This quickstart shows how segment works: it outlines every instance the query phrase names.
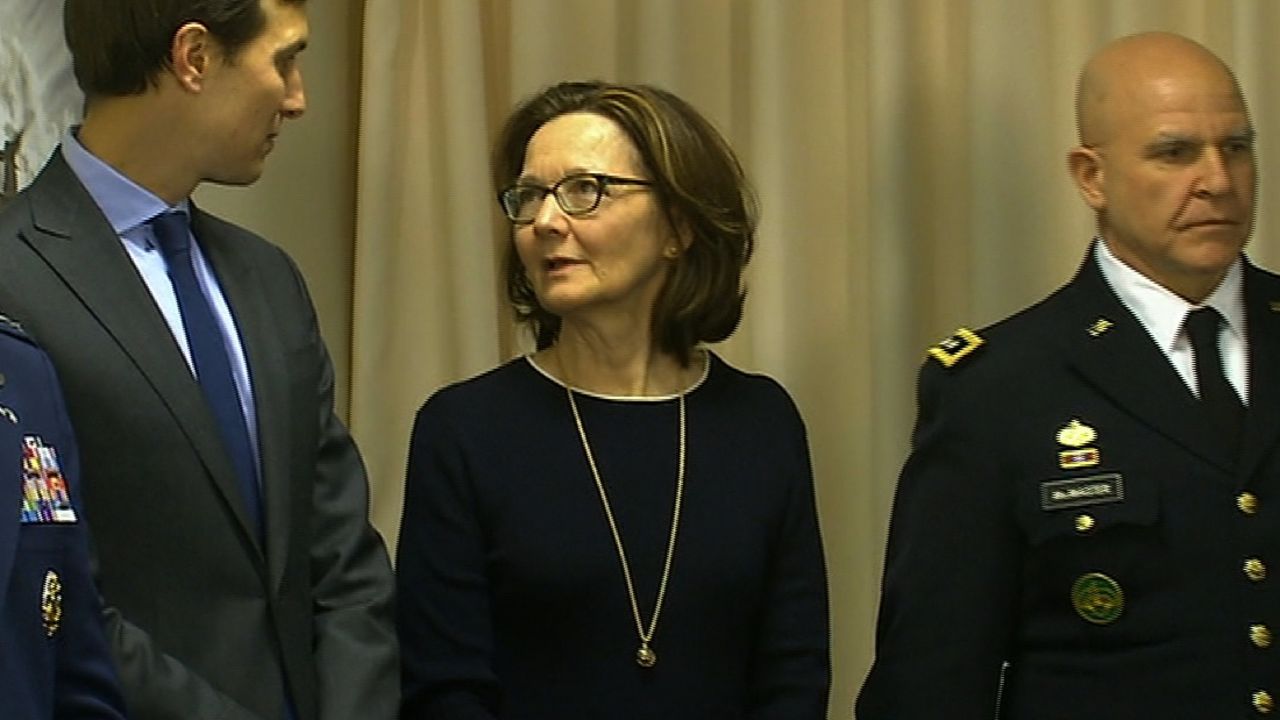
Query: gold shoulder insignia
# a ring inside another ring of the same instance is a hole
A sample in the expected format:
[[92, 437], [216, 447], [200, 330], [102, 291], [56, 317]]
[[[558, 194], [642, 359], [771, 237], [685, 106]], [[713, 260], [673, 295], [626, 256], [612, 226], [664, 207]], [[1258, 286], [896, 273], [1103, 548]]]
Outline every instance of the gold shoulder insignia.
[[939, 361], [944, 366], [950, 368], [969, 355], [986, 342], [973, 331], [967, 328], [961, 327], [954, 334], [928, 349], [928, 354]]

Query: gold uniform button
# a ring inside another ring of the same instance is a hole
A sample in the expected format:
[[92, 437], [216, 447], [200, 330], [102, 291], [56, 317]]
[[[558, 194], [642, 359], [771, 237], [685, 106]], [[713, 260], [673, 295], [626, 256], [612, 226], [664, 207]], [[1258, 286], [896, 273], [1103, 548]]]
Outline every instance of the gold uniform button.
[[1257, 496], [1250, 492], [1241, 492], [1237, 497], [1237, 506], [1242, 513], [1250, 515], [1256, 514], [1258, 507], [1258, 500]]
[[1263, 624], [1252, 624], [1249, 629], [1249, 636], [1252, 644], [1259, 648], [1268, 648], [1272, 645], [1273, 635], [1267, 626]]
[[1256, 558], [1248, 558], [1243, 565], [1243, 570], [1248, 579], [1255, 582], [1260, 582], [1266, 578], [1266, 568], [1263, 562]]
[[1095, 520], [1090, 514], [1080, 514], [1075, 517], [1074, 522], [1075, 528], [1077, 532], [1084, 533], [1091, 531], [1095, 525]]
[[1272, 696], [1265, 690], [1254, 691], [1252, 698], [1252, 704], [1257, 712], [1263, 714], [1268, 714], [1272, 712], [1274, 708], [1274, 702]]

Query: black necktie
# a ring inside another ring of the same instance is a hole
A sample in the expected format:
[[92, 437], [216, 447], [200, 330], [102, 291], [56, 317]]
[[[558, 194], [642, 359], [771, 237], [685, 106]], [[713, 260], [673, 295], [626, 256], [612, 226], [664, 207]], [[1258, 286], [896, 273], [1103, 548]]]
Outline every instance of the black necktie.
[[1211, 426], [1217, 429], [1232, 457], [1236, 456], [1243, 424], [1245, 409], [1239, 397], [1226, 378], [1219, 349], [1219, 331], [1222, 318], [1216, 310], [1209, 306], [1189, 311], [1185, 325], [1195, 358], [1195, 371], [1199, 392], [1199, 401]]
[[261, 542], [264, 529], [258, 481], [258, 472], [224, 337], [208, 300], [201, 289], [194, 272], [187, 219], [183, 213], [171, 212], [159, 215], [150, 222], [166, 263], [169, 276], [176, 296], [198, 382], [218, 427], [222, 440], [234, 467], [250, 520]]

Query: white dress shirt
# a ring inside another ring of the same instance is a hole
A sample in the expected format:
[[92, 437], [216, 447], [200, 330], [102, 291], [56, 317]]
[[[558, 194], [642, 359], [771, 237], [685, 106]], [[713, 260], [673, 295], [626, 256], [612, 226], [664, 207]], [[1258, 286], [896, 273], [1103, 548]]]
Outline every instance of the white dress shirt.
[[1188, 388], [1198, 397], [1199, 391], [1194, 366], [1194, 355], [1183, 324], [1189, 311], [1202, 307], [1212, 307], [1225, 319], [1219, 335], [1219, 347], [1226, 377], [1247, 407], [1248, 402], [1247, 337], [1243, 296], [1243, 262], [1239, 257], [1232, 264], [1219, 286], [1199, 305], [1194, 305], [1128, 266], [1112, 253], [1104, 240], [1097, 239], [1095, 256], [1104, 278], [1123, 303], [1136, 317], [1169, 360]]

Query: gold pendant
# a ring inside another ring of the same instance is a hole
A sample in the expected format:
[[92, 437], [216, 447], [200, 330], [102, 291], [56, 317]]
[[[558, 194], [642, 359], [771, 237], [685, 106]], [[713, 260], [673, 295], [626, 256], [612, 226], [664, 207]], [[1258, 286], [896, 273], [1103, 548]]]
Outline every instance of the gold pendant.
[[642, 642], [636, 653], [636, 661], [639, 666], [646, 668], [651, 668], [656, 664], [657, 658], [656, 654], [649, 646], [647, 642]]

